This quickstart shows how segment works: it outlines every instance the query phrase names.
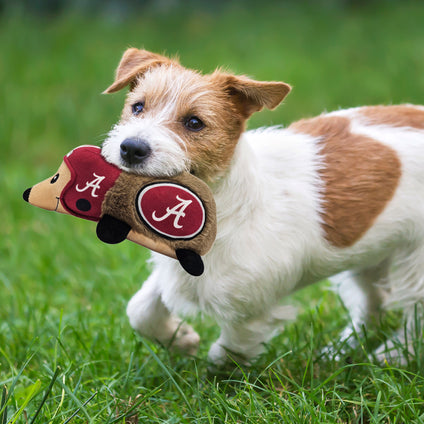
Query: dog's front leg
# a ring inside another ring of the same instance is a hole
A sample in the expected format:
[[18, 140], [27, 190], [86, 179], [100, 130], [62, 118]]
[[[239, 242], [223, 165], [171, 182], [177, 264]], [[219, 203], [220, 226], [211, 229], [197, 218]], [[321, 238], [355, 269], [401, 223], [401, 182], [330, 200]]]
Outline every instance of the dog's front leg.
[[225, 326], [221, 327], [221, 334], [217, 341], [213, 343], [209, 351], [208, 358], [215, 366], [222, 367], [236, 363], [240, 365], [250, 365], [250, 360], [262, 353], [264, 349], [263, 343], [269, 339], [269, 335], [265, 334], [267, 329], [259, 325], [257, 328], [250, 328], [250, 326], [239, 323], [232, 325], [227, 323]]
[[244, 321], [238, 320], [234, 322], [227, 321], [221, 324], [221, 334], [217, 341], [213, 343], [209, 351], [208, 358], [215, 365], [219, 367], [235, 362], [241, 365], [248, 365], [250, 361], [259, 355], [264, 351], [264, 344], [270, 340], [275, 335], [282, 330], [284, 323], [295, 318], [296, 314], [296, 309], [289, 305], [279, 305], [271, 308], [268, 312], [261, 316], [249, 319]]
[[197, 351], [200, 339], [198, 335], [191, 326], [171, 314], [162, 301], [157, 282], [158, 275], [154, 271], [144, 283], [142, 287], [132, 298], [129, 302], [127, 308], [127, 313], [131, 326], [141, 335], [158, 342], [168, 348], [178, 350], [190, 355], [194, 355]]

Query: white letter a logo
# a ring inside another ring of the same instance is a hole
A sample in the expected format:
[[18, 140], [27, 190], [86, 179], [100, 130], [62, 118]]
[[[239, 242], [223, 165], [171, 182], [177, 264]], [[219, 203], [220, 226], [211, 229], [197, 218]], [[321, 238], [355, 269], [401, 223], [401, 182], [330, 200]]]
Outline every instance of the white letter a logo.
[[172, 208], [167, 207], [166, 212], [163, 216], [159, 217], [156, 216], [156, 211], [153, 212], [152, 217], [156, 222], [163, 221], [171, 215], [176, 215], [173, 224], [174, 228], [179, 229], [184, 226], [178, 224], [181, 217], [185, 217], [185, 210], [192, 202], [192, 200], [185, 200], [181, 198], [177, 195], [175, 198], [181, 202]]
[[96, 190], [101, 188], [100, 186], [101, 182], [105, 179], [105, 176], [99, 176], [94, 173], [93, 174], [95, 178], [92, 181], [86, 182], [86, 186], [81, 189], [80, 189], [77, 184], [76, 189], [78, 192], [82, 192], [91, 188], [92, 188], [91, 196], [94, 197], [98, 197], [98, 196], [95, 192]]

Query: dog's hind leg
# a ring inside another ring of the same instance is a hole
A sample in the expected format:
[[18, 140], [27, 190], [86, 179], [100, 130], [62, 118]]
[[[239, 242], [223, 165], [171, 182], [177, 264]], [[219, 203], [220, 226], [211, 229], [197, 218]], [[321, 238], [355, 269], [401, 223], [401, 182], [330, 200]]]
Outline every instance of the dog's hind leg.
[[156, 272], [153, 272], [150, 276], [144, 283], [142, 287], [132, 298], [129, 302], [127, 308], [127, 313], [131, 326], [141, 335], [158, 342], [168, 348], [174, 349], [193, 356], [197, 351], [200, 339], [198, 335], [191, 326], [171, 314], [162, 301], [160, 293], [158, 289]]
[[391, 360], [404, 364], [406, 360], [405, 354], [414, 353], [414, 345], [422, 344], [422, 327], [424, 296], [424, 241], [409, 242], [408, 247], [400, 248], [394, 258], [393, 265], [390, 270], [388, 280], [389, 294], [383, 305], [386, 309], [402, 309], [404, 316], [404, 324], [391, 339], [379, 347], [375, 352], [377, 357], [380, 361]]
[[[363, 326], [368, 324], [372, 319], [376, 317], [384, 300], [385, 292], [384, 286], [387, 280], [387, 275], [389, 267], [389, 260], [387, 259], [376, 266], [357, 271], [346, 271], [336, 275], [330, 279], [341, 299], [349, 314], [351, 324], [346, 327], [341, 333], [337, 341], [338, 345], [345, 343], [345, 347], [355, 347], [357, 344], [356, 338], [352, 337], [355, 332], [360, 333]], [[325, 353], [335, 353], [335, 349], [331, 348], [327, 348]], [[343, 355], [346, 349], [338, 350], [338, 356]]]

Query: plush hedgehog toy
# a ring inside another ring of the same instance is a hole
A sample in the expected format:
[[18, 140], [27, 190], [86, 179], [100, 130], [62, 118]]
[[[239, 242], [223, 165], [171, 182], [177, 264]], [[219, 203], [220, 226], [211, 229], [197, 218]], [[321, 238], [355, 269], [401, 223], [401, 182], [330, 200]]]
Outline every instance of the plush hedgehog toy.
[[216, 212], [214, 199], [207, 185], [189, 173], [184, 173], [171, 178], [156, 178], [130, 174], [105, 161], [101, 155], [101, 148], [94, 146], [79, 146], [67, 154], [55, 175], [26, 190], [23, 195], [24, 200], [31, 204], [45, 209], [59, 212], [98, 222], [96, 232], [100, 240], [107, 243], [115, 244], [127, 239], [160, 253], [178, 259], [183, 268], [192, 275], [197, 276], [203, 274], [204, 268], [201, 256], [209, 251], [216, 237]]

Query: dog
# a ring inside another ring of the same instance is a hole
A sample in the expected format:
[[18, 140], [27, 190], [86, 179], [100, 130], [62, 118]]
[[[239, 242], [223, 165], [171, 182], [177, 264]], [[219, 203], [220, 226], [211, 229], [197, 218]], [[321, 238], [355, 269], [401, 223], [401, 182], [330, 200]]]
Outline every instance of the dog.
[[[141, 335], [189, 354], [196, 354], [200, 337], [181, 317], [200, 312], [212, 316], [221, 328], [220, 337], [210, 347], [208, 358], [214, 365], [224, 365], [233, 357], [241, 358], [248, 363], [263, 351], [265, 345], [287, 319], [293, 318], [293, 308], [279, 304], [281, 299], [294, 291], [326, 278], [331, 278], [350, 314], [352, 324], [340, 336], [347, 339], [353, 331], [359, 331], [379, 310], [396, 307], [403, 309], [409, 331], [414, 329], [414, 306], [424, 300], [424, 107], [411, 105], [361, 107], [336, 111], [296, 122], [286, 128], [274, 127], [245, 131], [246, 122], [253, 113], [265, 108], [275, 109], [292, 89], [285, 82], [261, 82], [218, 69], [207, 76], [184, 67], [177, 60], [144, 50], [129, 48], [124, 54], [117, 69], [115, 81], [104, 92], [111, 93], [129, 87], [121, 118], [108, 134], [102, 146], [102, 153], [108, 161], [127, 171], [150, 176], [168, 176], [188, 171], [205, 181], [213, 192], [217, 207], [217, 238], [211, 251], [204, 257], [205, 271], [199, 278], [184, 274], [177, 261], [157, 254], [152, 254], [153, 272], [128, 304], [127, 312], [131, 326]], [[383, 346], [376, 350], [379, 358], [385, 355]]]

